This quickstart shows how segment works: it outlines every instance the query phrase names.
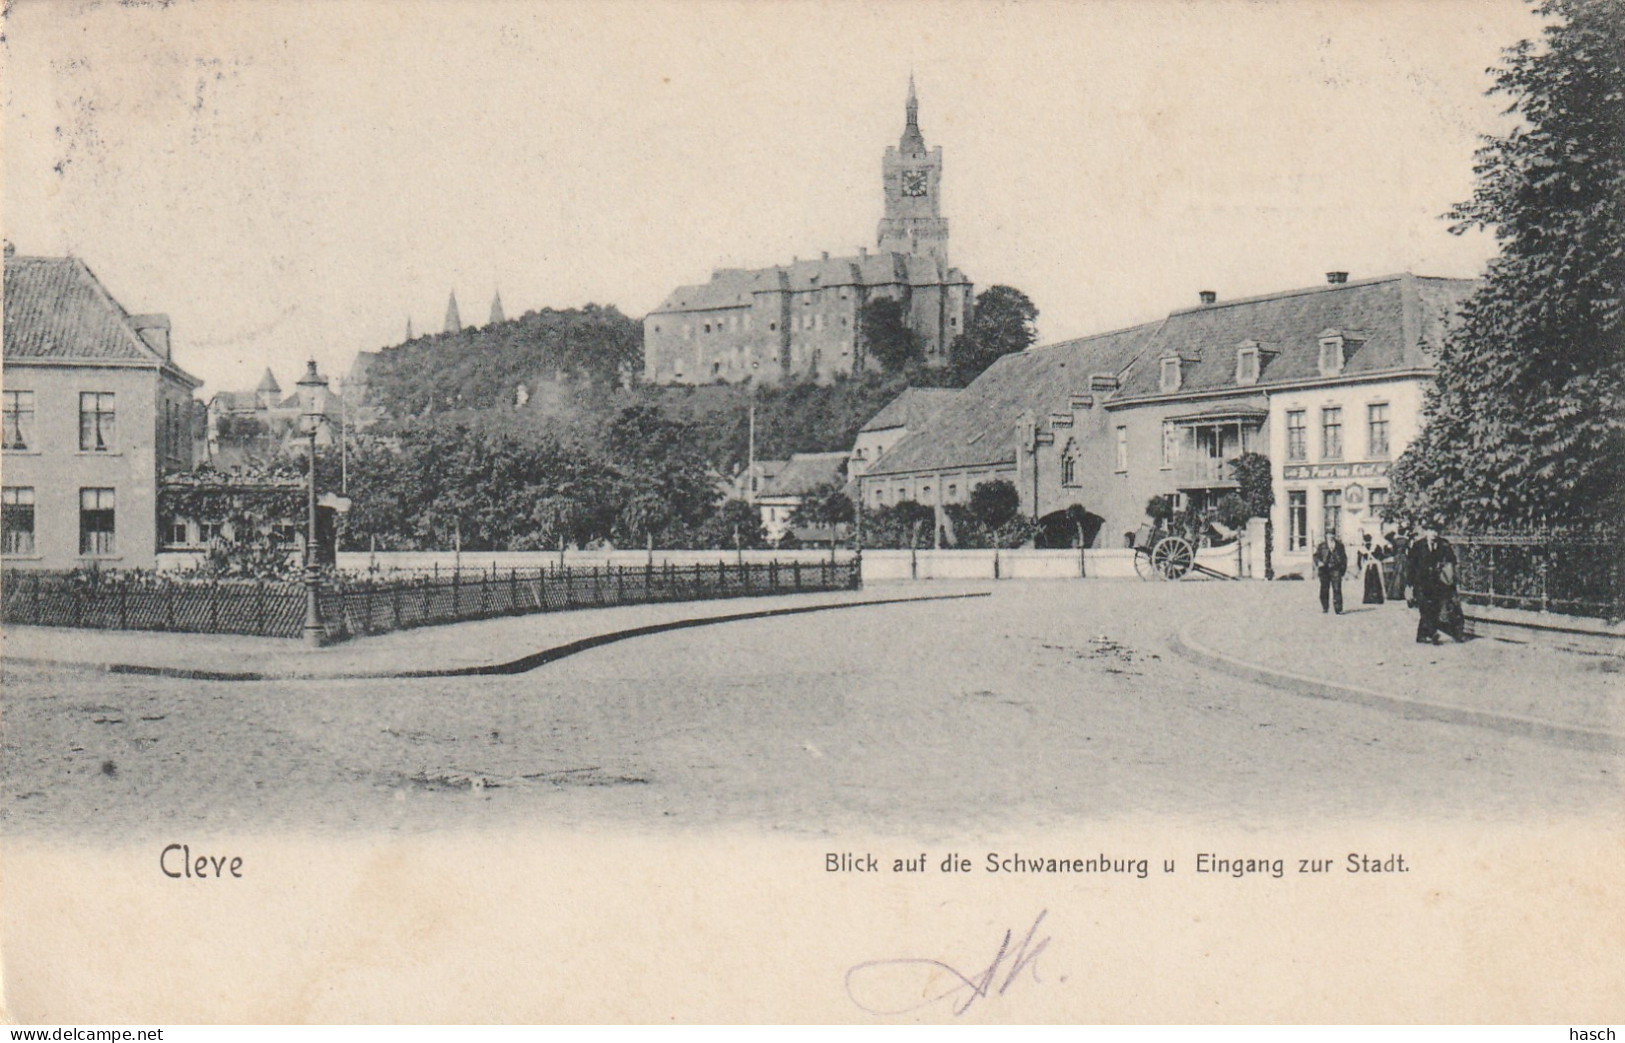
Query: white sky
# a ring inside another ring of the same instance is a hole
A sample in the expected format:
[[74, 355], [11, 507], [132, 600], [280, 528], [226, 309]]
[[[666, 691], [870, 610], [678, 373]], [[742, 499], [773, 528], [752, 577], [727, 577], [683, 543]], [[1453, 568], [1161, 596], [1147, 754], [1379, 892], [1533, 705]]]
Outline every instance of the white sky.
[[408, 315], [419, 332], [439, 330], [453, 286], [465, 321], [484, 322], [497, 287], [508, 313], [600, 302], [640, 317], [677, 284], [703, 281], [714, 267], [765, 265], [872, 244], [881, 209], [880, 155], [901, 131], [907, 75], [917, 75], [926, 143], [943, 146], [952, 260], [979, 286], [1010, 283], [1034, 298], [1043, 342], [1132, 324], [1193, 304], [1201, 288], [1228, 298], [1319, 283], [1327, 270], [1475, 275], [1495, 248], [1487, 236], [1452, 237], [1438, 215], [1470, 193], [1476, 136], [1502, 127], [1504, 101], [1482, 96], [1501, 47], [1539, 31], [1535, 17], [1517, 0], [1078, 3], [526, 3], [313, 1], [155, 4], [18, 1], [6, 21], [5, 234], [23, 254], [80, 255], [131, 312], [168, 312], [178, 361], [216, 389], [251, 386], [267, 364], [289, 385], [307, 356], [341, 377], [356, 352], [400, 342]]

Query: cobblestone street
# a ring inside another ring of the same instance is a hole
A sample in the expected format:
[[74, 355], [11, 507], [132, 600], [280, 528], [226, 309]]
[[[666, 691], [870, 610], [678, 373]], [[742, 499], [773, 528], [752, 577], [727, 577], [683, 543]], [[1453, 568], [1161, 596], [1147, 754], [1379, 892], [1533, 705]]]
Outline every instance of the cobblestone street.
[[[1149, 816], [1240, 826], [1395, 819], [1476, 822], [1590, 816], [1623, 810], [1619, 756], [1313, 698], [1210, 672], [1170, 652], [1175, 627], [1199, 614], [1234, 610], [1239, 588], [1212, 584], [1038, 584], [1002, 585], [988, 598], [883, 606], [735, 623], [644, 637], [585, 652], [518, 676], [419, 680], [211, 682], [8, 667], [0, 798], [7, 832], [65, 837], [129, 837], [184, 827], [402, 833], [508, 825], [676, 830], [742, 827], [803, 836], [859, 830], [939, 836], [998, 826], [1044, 828]], [[1608, 683], [1585, 658], [1481, 642], [1426, 651], [1435, 658], [1556, 654], [1584, 684]], [[1303, 615], [1303, 647], [1337, 640], [1336, 617]], [[1404, 636], [1411, 616], [1395, 606], [1391, 621], [1370, 618]]]

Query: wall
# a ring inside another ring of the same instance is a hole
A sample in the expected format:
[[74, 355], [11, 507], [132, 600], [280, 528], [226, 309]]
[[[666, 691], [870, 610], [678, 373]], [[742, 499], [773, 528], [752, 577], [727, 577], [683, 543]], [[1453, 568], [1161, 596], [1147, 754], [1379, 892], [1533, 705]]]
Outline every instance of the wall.
[[[108, 568], [151, 568], [155, 563], [158, 411], [155, 407], [159, 375], [156, 369], [112, 366], [39, 366], [8, 362], [3, 370], [6, 390], [33, 390], [35, 411], [32, 449], [4, 452], [4, 484], [9, 487], [32, 487], [35, 491], [35, 556], [6, 560], [7, 566], [68, 569], [96, 564]], [[115, 489], [114, 553], [93, 558], [79, 555], [79, 494], [82, 487]], [[79, 393], [94, 391], [115, 394], [116, 433], [113, 451], [103, 453], [79, 451]]]

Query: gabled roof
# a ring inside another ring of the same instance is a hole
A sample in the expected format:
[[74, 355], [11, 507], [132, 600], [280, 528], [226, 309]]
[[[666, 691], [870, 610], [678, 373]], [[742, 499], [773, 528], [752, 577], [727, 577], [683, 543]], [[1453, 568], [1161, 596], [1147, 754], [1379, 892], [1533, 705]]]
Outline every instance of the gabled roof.
[[842, 484], [845, 480], [843, 469], [848, 456], [845, 451], [833, 452], [793, 454], [776, 476], [758, 492], [758, 498], [778, 496], [804, 496], [822, 484]]
[[885, 406], [861, 428], [861, 432], [867, 432], [901, 428], [917, 430], [924, 426], [944, 405], [959, 393], [959, 389], [947, 388], [910, 388], [905, 389]]
[[969, 284], [961, 270], [943, 266], [933, 258], [887, 251], [852, 256], [797, 259], [787, 265], [758, 269], [718, 269], [708, 283], [680, 286], [649, 314], [685, 312], [752, 306], [755, 293], [780, 291], [806, 292], [824, 288], [853, 286]]
[[1072, 396], [1090, 393], [1090, 376], [1100, 373], [1120, 377], [1139, 356], [1161, 323], [1154, 323], [1011, 354], [998, 359], [972, 383], [947, 401], [920, 430], [912, 430], [899, 444], [867, 468], [864, 477], [957, 467], [971, 467], [1010, 463], [1015, 459], [1014, 435], [1024, 413], [1041, 425], [1050, 413], [1069, 410]]
[[55, 258], [15, 256], [4, 259], [4, 358], [8, 360], [73, 360], [142, 363], [167, 370], [196, 387], [202, 383], [157, 352], [138, 334], [129, 314], [107, 291], [82, 260], [72, 257]]
[[[1172, 397], [1230, 389], [1245, 392], [1319, 376], [1319, 342], [1324, 332], [1334, 330], [1359, 343], [1347, 356], [1341, 378], [1429, 368], [1448, 322], [1474, 285], [1473, 281], [1415, 276], [1407, 273], [1341, 284], [1330, 284], [1171, 312], [1147, 347], [1147, 360], [1175, 357], [1182, 359], [1179, 391], [1165, 396], [1160, 387], [1160, 367], [1154, 364], [1136, 368], [1113, 399], [1113, 405], [1145, 397]], [[1246, 341], [1257, 342], [1266, 352], [1257, 384], [1236, 384], [1236, 349]]]

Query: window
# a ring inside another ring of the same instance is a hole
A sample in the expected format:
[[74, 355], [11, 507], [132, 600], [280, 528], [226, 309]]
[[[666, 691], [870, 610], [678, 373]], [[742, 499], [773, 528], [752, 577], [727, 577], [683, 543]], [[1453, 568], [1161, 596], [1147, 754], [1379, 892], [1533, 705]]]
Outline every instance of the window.
[[1344, 338], [1340, 335], [1322, 337], [1320, 343], [1319, 369], [1322, 376], [1330, 376], [1339, 374], [1343, 368], [1344, 356]]
[[81, 488], [80, 493], [80, 555], [109, 555], [114, 553], [115, 517], [115, 490], [110, 488]]
[[1257, 384], [1260, 373], [1258, 347], [1244, 347], [1238, 349], [1236, 373], [1236, 383], [1243, 385]]
[[1161, 392], [1171, 392], [1179, 390], [1181, 383], [1181, 360], [1177, 358], [1165, 358], [1161, 360], [1160, 387]]
[[769, 323], [769, 327], [770, 331], [777, 331], [777, 325], [776, 321]]
[[926, 485], [921, 488], [922, 503], [923, 502], [929, 503], [931, 498], [931, 486]]
[[1378, 521], [1382, 521], [1388, 499], [1388, 488], [1371, 488], [1368, 493], [1368, 503], [1370, 516]]
[[1302, 490], [1288, 491], [1288, 528], [1287, 551], [1305, 551], [1308, 545], [1307, 528], [1307, 492]]
[[1340, 407], [1324, 407], [1322, 411], [1322, 458], [1332, 460], [1341, 459], [1343, 454], [1342, 437], [1342, 411]]
[[1327, 489], [1322, 491], [1322, 534], [1329, 533], [1336, 535], [1340, 533], [1340, 522], [1342, 502], [1342, 490]]
[[954, 500], [957, 496], [957, 484], [949, 484], [947, 494], [950, 501]]
[[1307, 445], [1306, 414], [1305, 410], [1291, 410], [1286, 413], [1287, 459], [1293, 461], [1302, 461], [1307, 459]]
[[1387, 403], [1373, 403], [1368, 406], [1368, 457], [1374, 459], [1385, 458], [1390, 454], [1389, 433], [1389, 408]]
[[176, 546], [185, 546], [189, 544], [189, 537], [188, 524], [183, 520], [175, 519], [170, 522], [168, 527], [165, 541], [167, 545]]
[[874, 491], [874, 499], [877, 505], [883, 503], [884, 499], [884, 490], [880, 488], [876, 488]]
[[1173, 422], [1164, 420], [1162, 424], [1162, 457], [1161, 466], [1165, 469], [1173, 467], [1178, 458], [1178, 444], [1179, 430]]
[[1077, 485], [1076, 466], [1076, 458], [1070, 453], [1062, 457], [1061, 466], [1062, 473], [1061, 480], [1063, 486], [1073, 486]]
[[35, 491], [33, 487], [5, 487], [0, 505], [0, 529], [3, 533], [3, 540], [0, 544], [0, 553], [9, 556], [32, 556], [35, 552]]
[[115, 448], [116, 420], [113, 393], [93, 392], [82, 392], [80, 396], [80, 450], [91, 452], [110, 452]]
[[28, 450], [33, 442], [34, 411], [34, 393], [30, 391], [18, 391], [6, 390], [4, 394], [4, 450]]
[[1119, 425], [1116, 429], [1116, 471], [1126, 473], [1128, 461], [1127, 428]]

